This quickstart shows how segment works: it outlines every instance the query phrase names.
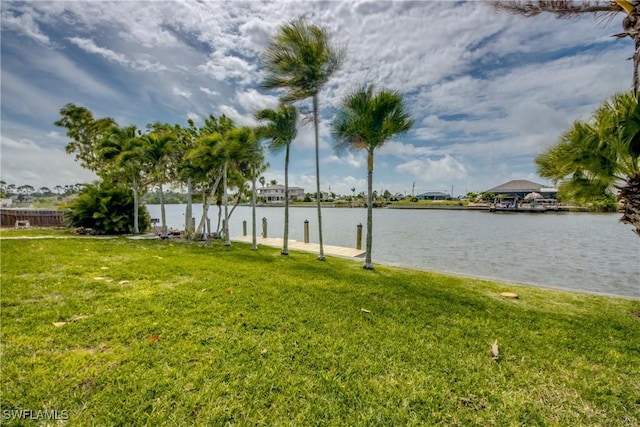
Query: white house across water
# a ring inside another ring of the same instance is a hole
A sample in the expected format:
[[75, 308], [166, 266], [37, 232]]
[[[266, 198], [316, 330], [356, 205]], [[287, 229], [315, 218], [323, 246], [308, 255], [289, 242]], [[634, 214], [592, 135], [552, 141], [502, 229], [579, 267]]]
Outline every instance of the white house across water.
[[[263, 187], [257, 189], [257, 196], [264, 198], [267, 203], [284, 203], [285, 197], [285, 186], [276, 184], [277, 185], [270, 185]], [[289, 186], [288, 190], [289, 192], [289, 200], [302, 200], [304, 197], [304, 189], [300, 187], [295, 187]]]

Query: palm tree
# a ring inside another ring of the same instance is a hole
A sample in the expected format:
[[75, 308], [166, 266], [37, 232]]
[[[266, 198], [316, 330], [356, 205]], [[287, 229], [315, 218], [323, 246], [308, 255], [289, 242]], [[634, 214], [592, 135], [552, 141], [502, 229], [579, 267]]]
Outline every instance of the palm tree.
[[223, 232], [225, 236], [225, 246], [230, 246], [228, 202], [228, 180], [229, 168], [235, 172], [237, 181], [236, 183], [239, 189], [242, 187], [251, 173], [252, 166], [261, 161], [262, 151], [253, 130], [247, 127], [232, 129], [227, 133], [224, 143], [219, 146], [222, 159], [224, 159], [223, 170], [223, 200], [225, 215], [224, 229]]
[[281, 104], [277, 110], [269, 109], [264, 109], [259, 111], [254, 115], [257, 120], [267, 121], [268, 123], [258, 128], [257, 132], [259, 137], [271, 140], [268, 146], [272, 152], [278, 152], [285, 148], [285, 165], [284, 169], [285, 179], [284, 185], [285, 189], [285, 198], [284, 227], [282, 255], [288, 255], [289, 209], [289, 198], [288, 175], [290, 146], [297, 134], [297, 130], [296, 126], [298, 117], [298, 111], [294, 106]]
[[589, 122], [575, 121], [572, 127], [562, 135], [558, 143], [536, 158], [539, 174], [543, 177], [551, 179], [557, 184], [561, 193], [577, 201], [590, 201], [612, 193], [612, 188], [616, 188], [620, 191], [618, 196], [624, 207], [622, 221], [635, 227], [634, 233], [640, 234], [640, 108], [634, 95], [629, 92], [616, 95], [597, 109]]
[[146, 187], [142, 182], [143, 165], [142, 167], [143, 144], [139, 131], [135, 125], [131, 125], [124, 128], [115, 126], [107, 138], [103, 140], [100, 148], [101, 156], [106, 160], [113, 162], [114, 169], [114, 173], [119, 174], [123, 174], [127, 180], [130, 180], [132, 187], [134, 203], [134, 221], [133, 228], [135, 234], [139, 234], [139, 199], [141, 188]]
[[346, 95], [342, 101], [338, 112], [331, 126], [332, 134], [335, 140], [334, 147], [338, 152], [349, 150], [366, 150], [368, 159], [367, 163], [368, 181], [367, 225], [365, 269], [374, 269], [371, 258], [372, 248], [373, 216], [372, 212], [373, 202], [373, 185], [374, 151], [394, 136], [402, 134], [410, 130], [414, 122], [407, 113], [401, 93], [384, 90], [374, 93], [374, 85], [369, 86], [360, 88]]
[[632, 84], [634, 97], [638, 97], [639, 81], [640, 47], [640, 1], [630, 0], [598, 1], [546, 0], [530, 1], [497, 0], [499, 1], [488, 1], [496, 10], [519, 14], [529, 18], [545, 12], [553, 13], [556, 17], [567, 19], [583, 14], [590, 14], [594, 16], [614, 16], [620, 13], [625, 15], [622, 24], [623, 32], [613, 36], [619, 38], [631, 38], [635, 44], [635, 49], [633, 57], [633, 75]]
[[159, 189], [159, 195], [161, 211], [161, 228], [162, 226], [161, 237], [165, 240], [168, 236], [163, 191], [163, 185], [167, 180], [169, 172], [172, 152], [176, 141], [176, 135], [172, 132], [167, 131], [162, 133], [152, 132], [141, 137], [144, 144], [143, 151], [143, 157], [146, 161], [152, 176], [154, 177]]
[[345, 54], [343, 49], [331, 47], [329, 33], [323, 28], [309, 24], [303, 18], [282, 26], [267, 47], [263, 55], [267, 76], [262, 84], [263, 88], [272, 89], [278, 88], [285, 90], [280, 100], [287, 103], [312, 98], [313, 107], [312, 111], [315, 136], [316, 192], [319, 232], [319, 260], [324, 261], [322, 233], [321, 201], [319, 159], [318, 94], [322, 87], [339, 68], [343, 61]]

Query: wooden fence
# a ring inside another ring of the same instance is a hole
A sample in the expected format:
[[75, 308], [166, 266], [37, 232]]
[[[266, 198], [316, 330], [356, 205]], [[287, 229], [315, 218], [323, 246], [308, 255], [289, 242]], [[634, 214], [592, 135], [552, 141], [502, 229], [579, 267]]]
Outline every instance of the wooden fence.
[[2, 226], [9, 226], [13, 227], [19, 224], [24, 226], [27, 220], [29, 226], [48, 227], [65, 226], [64, 211], [58, 210], [28, 209], [16, 209], [2, 208], [0, 211], [0, 215], [1, 219], [0, 224]]

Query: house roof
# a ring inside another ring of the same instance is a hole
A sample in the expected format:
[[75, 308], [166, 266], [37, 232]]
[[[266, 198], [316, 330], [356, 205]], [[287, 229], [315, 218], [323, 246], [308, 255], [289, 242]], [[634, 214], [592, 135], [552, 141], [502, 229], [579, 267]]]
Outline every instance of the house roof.
[[418, 194], [418, 196], [448, 196], [448, 194], [447, 193], [439, 192], [426, 192], [424, 193]]
[[[278, 190], [284, 190], [286, 186], [278, 184], [276, 185], [269, 185], [264, 187], [258, 188], [259, 191]], [[298, 190], [305, 190], [301, 187], [289, 186], [289, 190], [295, 189]]]
[[485, 191], [495, 193], [514, 192], [540, 192], [541, 188], [545, 188], [547, 186], [530, 181], [526, 180], [512, 180], [503, 184]]

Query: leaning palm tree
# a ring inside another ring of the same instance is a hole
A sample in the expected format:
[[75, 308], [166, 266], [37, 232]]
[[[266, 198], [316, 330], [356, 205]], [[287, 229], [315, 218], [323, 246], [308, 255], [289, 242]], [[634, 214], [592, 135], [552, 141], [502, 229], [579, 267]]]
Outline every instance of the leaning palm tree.
[[319, 159], [318, 94], [322, 87], [339, 68], [344, 59], [345, 53], [343, 49], [331, 47], [329, 34], [324, 28], [309, 24], [303, 18], [282, 26], [267, 47], [263, 55], [267, 76], [262, 84], [265, 89], [284, 89], [281, 101], [289, 103], [312, 98], [312, 112], [315, 135], [316, 191], [319, 233], [319, 260], [324, 261], [322, 230]]
[[625, 15], [622, 24], [623, 32], [613, 36], [619, 38], [631, 38], [635, 44], [635, 49], [633, 57], [633, 75], [632, 84], [634, 97], [637, 97], [640, 83], [639, 79], [640, 49], [640, 1], [632, 0], [597, 1], [545, 0], [534, 1], [530, 0], [520, 1], [506, 0], [488, 1], [496, 10], [519, 14], [529, 18], [545, 12], [553, 13], [557, 18], [571, 18], [583, 14], [590, 14], [594, 16], [614, 16], [620, 13]]
[[631, 92], [616, 95], [596, 110], [591, 120], [587, 122], [576, 121], [570, 129], [562, 135], [558, 143], [536, 158], [539, 174], [543, 177], [551, 179], [557, 184], [561, 193], [577, 201], [588, 201], [612, 194], [612, 189], [617, 188], [619, 192], [619, 198], [623, 205], [624, 211], [621, 221], [635, 226], [634, 232], [640, 236], [640, 108], [636, 99]]
[[248, 127], [243, 127], [230, 130], [226, 135], [224, 142], [219, 146], [219, 150], [220, 155], [223, 160], [223, 200], [225, 216], [224, 228], [223, 233], [225, 237], [225, 246], [230, 246], [228, 200], [228, 181], [229, 169], [236, 173], [237, 187], [244, 186], [244, 182], [249, 181], [251, 173], [252, 166], [262, 161], [262, 151], [259, 143], [252, 129]]
[[372, 212], [373, 202], [373, 185], [374, 151], [394, 136], [402, 134], [410, 130], [414, 122], [406, 110], [401, 93], [384, 90], [374, 93], [374, 85], [360, 88], [346, 95], [342, 101], [338, 112], [331, 126], [332, 134], [335, 140], [334, 147], [338, 152], [349, 150], [366, 150], [368, 159], [367, 164], [368, 193], [367, 214], [367, 225], [365, 269], [374, 269], [371, 258], [372, 246], [373, 216]]
[[273, 152], [278, 152], [285, 149], [284, 183], [285, 199], [284, 222], [283, 245], [281, 252], [282, 255], [288, 255], [289, 209], [289, 196], [288, 175], [290, 146], [297, 134], [297, 127], [298, 111], [294, 106], [281, 104], [277, 110], [269, 109], [265, 109], [258, 111], [255, 115], [255, 119], [268, 122], [257, 129], [258, 137], [270, 140], [268, 147]]

